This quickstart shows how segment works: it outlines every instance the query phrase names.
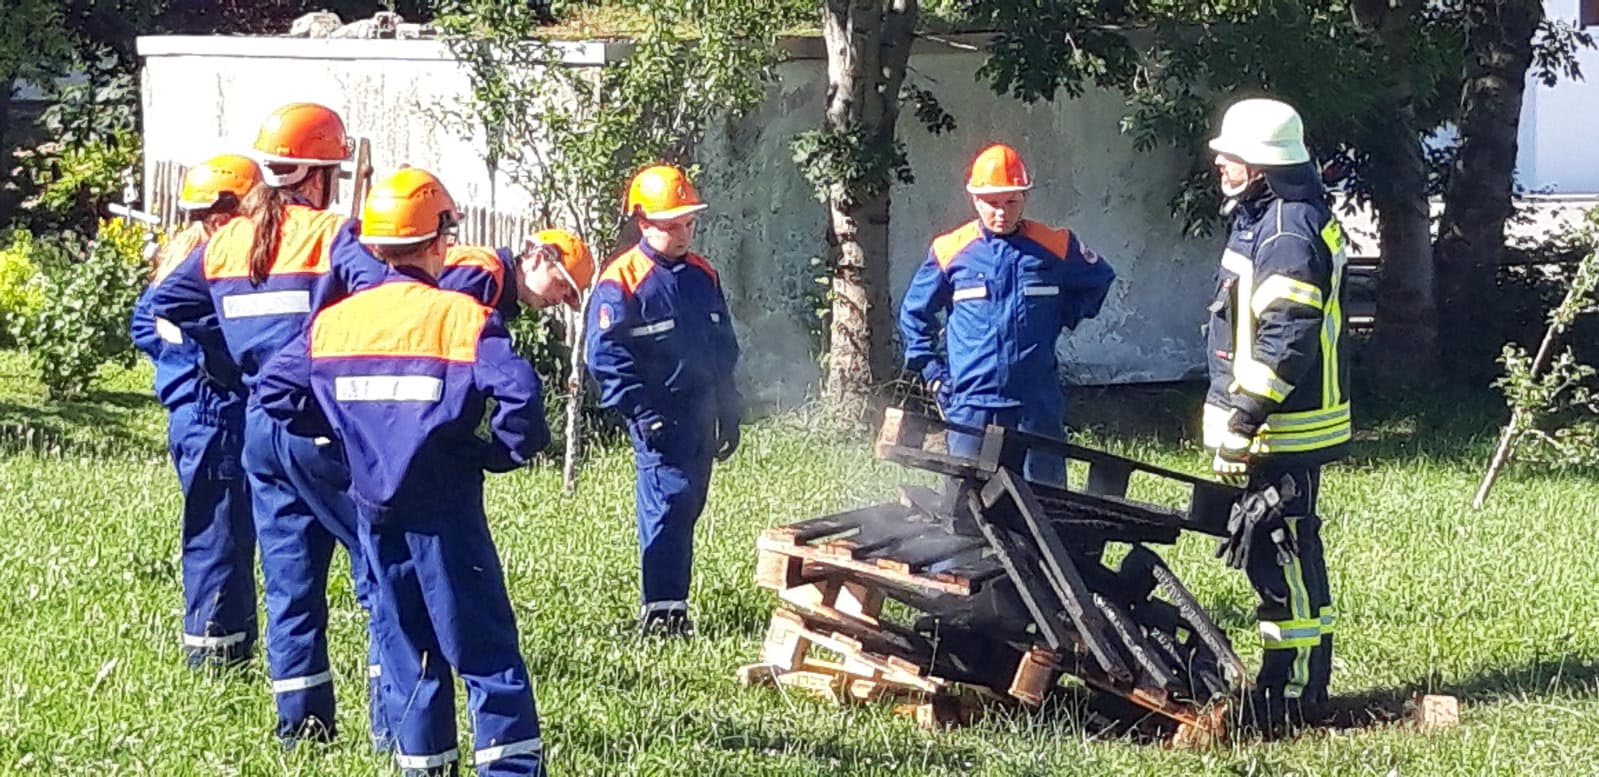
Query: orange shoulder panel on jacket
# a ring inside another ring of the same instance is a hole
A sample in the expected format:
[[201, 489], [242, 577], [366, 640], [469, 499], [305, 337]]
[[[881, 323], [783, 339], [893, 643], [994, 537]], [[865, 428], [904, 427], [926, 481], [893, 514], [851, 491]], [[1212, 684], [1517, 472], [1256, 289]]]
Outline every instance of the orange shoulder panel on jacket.
[[505, 267], [495, 248], [483, 246], [451, 246], [447, 251], [444, 266], [448, 268], [456, 267], [476, 269], [488, 274], [494, 279], [496, 294], [505, 286], [504, 281]]
[[[279, 246], [268, 274], [324, 274], [330, 269], [332, 243], [337, 232], [344, 226], [345, 218], [335, 213], [316, 210], [302, 205], [288, 205], [279, 232]], [[241, 278], [250, 276], [249, 257], [254, 241], [255, 219], [237, 218], [225, 225], [214, 235], [205, 253], [204, 272], [207, 279]]]
[[689, 253], [684, 257], [687, 263], [700, 269], [707, 273], [718, 287], [720, 286], [719, 274], [717, 272], [704, 257], [694, 253]]
[[935, 238], [932, 245], [933, 256], [941, 268], [946, 268], [957, 254], [968, 245], [981, 237], [981, 231], [976, 220], [974, 220], [952, 231]]
[[625, 293], [632, 294], [637, 291], [644, 279], [654, 267], [654, 262], [636, 246], [611, 261], [602, 272], [599, 282], [611, 282], [619, 284]]
[[365, 357], [422, 358], [465, 363], [475, 363], [479, 338], [492, 311], [466, 295], [444, 290], [422, 283], [400, 281], [385, 283], [357, 293], [321, 311], [312, 321], [310, 350], [312, 358]]
[[1064, 259], [1068, 256], [1070, 241], [1070, 230], [1053, 228], [1031, 220], [1024, 220], [1020, 229], [1020, 235], [1042, 246], [1057, 258]]

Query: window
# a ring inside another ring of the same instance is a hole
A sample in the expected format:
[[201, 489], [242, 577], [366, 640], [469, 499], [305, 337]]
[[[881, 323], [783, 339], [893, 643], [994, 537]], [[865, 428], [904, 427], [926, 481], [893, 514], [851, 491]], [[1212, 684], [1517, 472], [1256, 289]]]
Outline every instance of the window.
[[1579, 27], [1599, 26], [1599, 0], [1581, 0], [1579, 11]]

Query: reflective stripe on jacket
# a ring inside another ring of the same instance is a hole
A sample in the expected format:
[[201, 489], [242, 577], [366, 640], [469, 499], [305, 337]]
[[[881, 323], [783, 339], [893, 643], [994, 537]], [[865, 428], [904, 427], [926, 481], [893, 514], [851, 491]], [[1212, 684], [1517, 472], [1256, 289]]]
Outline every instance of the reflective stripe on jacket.
[[[283, 348], [263, 371], [258, 392], [264, 410], [289, 424], [323, 415], [349, 458], [352, 494], [366, 505], [385, 511], [410, 502], [420, 504], [468, 486], [461, 478], [487, 470], [501, 471], [520, 466], [549, 443], [549, 431], [543, 413], [540, 382], [530, 365], [514, 353], [509, 335], [496, 313], [464, 295], [439, 289], [432, 278], [414, 268], [393, 268], [379, 285], [356, 293], [316, 314], [307, 332]], [[475, 435], [490, 398], [496, 402], [489, 424], [491, 441]]]
[[154, 314], [175, 324], [204, 347], [227, 352], [242, 373], [246, 384], [251, 386], [260, 368], [284, 344], [302, 332], [311, 314], [356, 290], [374, 284], [382, 275], [385, 266], [357, 242], [357, 223], [332, 213], [294, 204], [285, 207], [278, 248], [264, 281], [258, 284], [250, 278], [249, 256], [254, 240], [254, 220], [238, 217], [219, 229], [213, 237], [183, 260], [157, 285], [151, 302]]
[[1208, 330], [1210, 382], [1203, 423], [1206, 446], [1214, 448], [1225, 434], [1234, 410], [1242, 414], [1232, 425], [1254, 430], [1252, 447], [1257, 454], [1331, 460], [1341, 455], [1351, 436], [1348, 390], [1348, 352], [1341, 301], [1342, 281], [1346, 258], [1342, 229], [1319, 193], [1306, 200], [1286, 200], [1268, 192], [1240, 204], [1232, 216], [1230, 232], [1219, 270]]

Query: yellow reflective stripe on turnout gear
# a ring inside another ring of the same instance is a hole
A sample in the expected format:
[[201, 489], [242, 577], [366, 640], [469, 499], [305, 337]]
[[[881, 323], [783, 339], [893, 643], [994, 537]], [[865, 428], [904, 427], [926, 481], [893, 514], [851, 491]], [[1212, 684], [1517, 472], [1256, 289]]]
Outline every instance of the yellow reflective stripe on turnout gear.
[[1253, 263], [1250, 258], [1239, 252], [1228, 249], [1223, 252], [1221, 263], [1224, 268], [1240, 276], [1253, 275]]
[[1350, 419], [1350, 405], [1345, 403], [1338, 406], [1326, 409], [1306, 411], [1275, 413], [1268, 415], [1264, 427], [1273, 432], [1301, 432], [1327, 429], [1339, 424], [1347, 424]]
[[[1257, 396], [1279, 402], [1292, 390], [1292, 386], [1281, 380], [1270, 368], [1256, 360], [1253, 355], [1254, 333], [1254, 317], [1246, 310], [1236, 308], [1233, 312], [1235, 332], [1233, 367], [1233, 390], [1241, 389]], [[1241, 302], [1252, 298], [1254, 287], [1254, 269], [1252, 259], [1228, 248], [1223, 254], [1222, 267], [1238, 275], [1235, 285], [1236, 299]]]
[[1335, 632], [1336, 612], [1333, 607], [1330, 606], [1321, 608], [1320, 621], [1320, 627], [1322, 635], [1331, 635]]
[[[1309, 645], [1295, 647], [1296, 654], [1290, 679], [1283, 690], [1286, 698], [1299, 698], [1309, 681], [1309, 659], [1312, 647], [1319, 643], [1319, 613], [1313, 612], [1298, 553], [1290, 554], [1291, 562], [1283, 569], [1290, 592], [1291, 611], [1295, 621], [1316, 624], [1317, 635]], [[1297, 547], [1299, 540], [1298, 529], [1299, 517], [1287, 517], [1286, 522], [1289, 533]]]
[[1241, 358], [1243, 351], [1238, 350], [1240, 358], [1235, 362], [1233, 387], [1273, 401], [1280, 402], [1293, 390], [1293, 386], [1280, 378], [1266, 365], [1252, 359], [1245, 360]]
[[1281, 621], [1259, 621], [1259, 629], [1265, 649], [1285, 649], [1303, 647], [1312, 647], [1319, 644], [1322, 632], [1320, 619], [1311, 619], [1305, 620], [1292, 619]]
[[1352, 436], [1351, 429], [1347, 423], [1341, 426], [1303, 432], [1276, 433], [1270, 434], [1258, 432], [1251, 450], [1257, 453], [1290, 453], [1317, 450], [1349, 441]]
[[1296, 302], [1321, 310], [1323, 306], [1323, 295], [1321, 290], [1312, 284], [1279, 274], [1273, 274], [1264, 280], [1255, 291], [1250, 302], [1253, 313], [1258, 316], [1275, 302], [1282, 301]]
[[1343, 401], [1339, 370], [1339, 351], [1343, 321], [1343, 313], [1341, 307], [1341, 288], [1347, 260], [1344, 234], [1338, 221], [1331, 217], [1321, 232], [1321, 238], [1328, 248], [1332, 258], [1332, 273], [1330, 281], [1330, 296], [1325, 307], [1321, 335], [1321, 348], [1323, 379], [1322, 406], [1333, 406]]

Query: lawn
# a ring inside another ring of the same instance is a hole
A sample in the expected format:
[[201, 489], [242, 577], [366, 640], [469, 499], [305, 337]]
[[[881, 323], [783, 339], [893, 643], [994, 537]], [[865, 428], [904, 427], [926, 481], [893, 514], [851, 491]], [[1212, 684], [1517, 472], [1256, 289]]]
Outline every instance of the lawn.
[[[867, 445], [809, 428], [803, 415], [768, 419], [748, 430], [742, 452], [720, 471], [700, 530], [694, 592], [702, 638], [689, 643], [639, 643], [631, 633], [637, 594], [630, 455], [603, 450], [589, 464], [579, 495], [562, 496], [556, 471], [543, 467], [491, 479], [489, 504], [538, 693], [552, 773], [560, 775], [943, 775], [1599, 774], [1599, 565], [1594, 559], [1599, 490], [1590, 476], [1512, 470], [1485, 511], [1464, 507], [1491, 442], [1493, 415], [1453, 405], [1384, 414], [1366, 425], [1357, 457], [1329, 471], [1323, 509], [1340, 620], [1334, 690], [1352, 709], [1390, 711], [1417, 690], [1458, 694], [1465, 704], [1461, 726], [1428, 734], [1397, 723], [1318, 731], [1269, 745], [1245, 737], [1210, 750], [1180, 751], [1087, 736], [1072, 705], [994, 715], [966, 729], [927, 734], [883, 706], [839, 707], [769, 689], [740, 689], [733, 670], [755, 659], [774, 597], [750, 584], [759, 529], [882, 498], [905, 474], [871, 462]], [[162, 455], [162, 413], [142, 396], [149, 372], [108, 370], [95, 397], [67, 406], [45, 405], [16, 355], [0, 355], [0, 570], [0, 773], [191, 775], [388, 775], [393, 767], [364, 746], [363, 619], [343, 579], [335, 587], [333, 650], [345, 739], [330, 746], [280, 750], [271, 734], [273, 714], [262, 670], [198, 676], [183, 668], [180, 653], [175, 479]], [[1194, 470], [1203, 459], [1168, 427], [1154, 434], [1147, 419], [1180, 418], [1191, 398], [1180, 392], [1082, 394], [1080, 416], [1095, 423], [1083, 439], [1154, 462]], [[1249, 658], [1256, 654], [1245, 578], [1211, 558], [1211, 542], [1196, 539], [1164, 552]], [[1106, 421], [1113, 402], [1146, 419], [1140, 428]]]

